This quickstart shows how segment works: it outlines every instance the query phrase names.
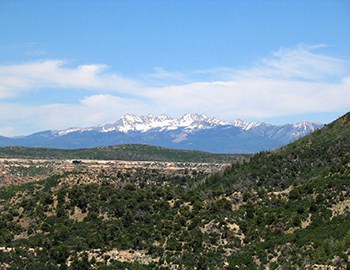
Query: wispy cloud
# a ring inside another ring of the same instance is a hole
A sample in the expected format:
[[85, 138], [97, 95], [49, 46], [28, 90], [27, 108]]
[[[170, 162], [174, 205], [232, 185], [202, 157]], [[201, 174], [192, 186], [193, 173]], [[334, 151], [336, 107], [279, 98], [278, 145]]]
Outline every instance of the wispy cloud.
[[184, 82], [188, 81], [188, 79], [185, 74], [177, 71], [175, 72], [168, 71], [163, 68], [159, 67], [155, 67], [157, 68], [154, 68], [154, 72], [149, 74], [143, 75], [144, 78], [149, 81], [149, 80], [153, 80], [155, 83], [160, 84], [158, 83], [173, 82], [180, 82], [184, 83]]
[[254, 68], [238, 72], [238, 76], [257, 77], [263, 77], [284, 79], [324, 81], [334, 77], [338, 77], [349, 71], [349, 66], [347, 62], [342, 60], [313, 52], [317, 49], [326, 47], [323, 45], [306, 46], [302, 44], [293, 49], [287, 48], [282, 48], [272, 54], [272, 57], [261, 59]]
[[128, 111], [137, 113], [141, 113], [150, 108], [139, 100], [131, 98], [123, 98], [107, 94], [101, 94], [99, 95], [95, 95], [89, 96], [83, 99], [77, 104], [52, 104], [40, 106], [36, 112], [42, 124], [54, 129], [76, 126], [85, 127], [117, 121], [116, 117]]
[[124, 92], [134, 90], [141, 88], [141, 85], [132, 80], [127, 79], [117, 74], [111, 73], [103, 73], [108, 66], [95, 64], [89, 65], [81, 65], [77, 67], [67, 67], [64, 61], [58, 60], [48, 60], [39, 62], [10, 65], [0, 65], [0, 98], [14, 97], [22, 92], [31, 90], [35, 88], [43, 89], [44, 88], [75, 88], [91, 90], [92, 89], [98, 89], [103, 91]]
[[184, 85], [177, 85], [160, 88], [155, 88], [146, 93], [151, 99], [159, 102], [158, 107], [162, 107], [162, 104], [166, 104], [166, 109], [178, 113], [194, 110], [199, 111], [229, 119], [234, 117], [251, 118], [263, 118], [319, 112], [331, 112], [350, 107], [350, 87], [349, 83], [350, 73], [349, 63], [343, 60], [316, 53], [315, 50], [324, 47], [324, 45], [314, 46], [299, 45], [295, 48], [289, 49], [280, 49], [269, 57], [260, 60], [249, 69], [235, 70], [228, 68], [219, 68], [206, 71], [198, 71], [202, 74], [208, 74], [212, 79], [218, 78], [218, 80], [196, 82]]
[[[0, 103], [0, 119], [4, 125], [0, 128], [4, 132], [15, 134], [22, 132], [30, 126], [32, 131], [43, 129], [58, 129], [73, 126], [90, 126], [114, 121], [125, 113], [145, 114], [150, 113], [164, 113], [175, 117], [188, 112], [198, 112], [228, 120], [232, 120], [238, 117], [243, 118], [265, 119], [270, 117], [295, 115], [308, 113], [331, 112], [341, 111], [350, 107], [350, 66], [348, 62], [319, 53], [324, 46], [312, 46], [301, 45], [288, 49], [282, 48], [265, 58], [259, 60], [250, 68], [238, 70], [226, 67], [207, 70], [185, 72], [170, 72], [158, 67], [150, 75], [142, 76], [142, 80], [126, 78], [117, 74], [109, 72], [105, 65], [84, 65], [70, 68], [64, 61], [51, 60], [14, 65], [0, 65], [0, 99], [16, 96], [26, 91], [50, 88], [87, 89], [86, 96], [69, 104], [48, 104], [36, 106], [14, 103]], [[17, 127], [23, 123], [21, 131]]]
[[10, 136], [17, 135], [23, 135], [37, 131], [50, 129], [54, 130], [59, 129], [64, 129], [70, 127], [84, 127], [95, 126], [99, 124], [111, 123], [117, 120], [117, 117], [127, 112], [133, 112], [137, 114], [141, 114], [150, 109], [150, 106], [139, 100], [131, 98], [123, 98], [108, 94], [99, 94], [97, 95], [92, 95], [82, 99], [78, 103], [72, 104], [62, 104], [30, 105], [11, 103], [0, 103], [0, 135]]

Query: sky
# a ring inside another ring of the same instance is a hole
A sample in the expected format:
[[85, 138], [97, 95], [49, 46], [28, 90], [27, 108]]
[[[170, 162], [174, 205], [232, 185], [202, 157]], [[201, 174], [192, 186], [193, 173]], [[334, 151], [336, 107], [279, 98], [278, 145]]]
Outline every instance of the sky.
[[95, 126], [114, 122], [127, 113], [142, 115], [152, 114], [179, 117], [187, 113], [201, 113], [227, 121], [240, 119], [278, 124], [302, 121], [329, 123], [350, 110], [350, 0], [261, 0], [209, 1], [185, 0], [169, 1], [165, 0], [73, 1], [37, 1], [1, 0], [0, 7], [0, 135], [5, 136], [27, 135], [38, 131]]

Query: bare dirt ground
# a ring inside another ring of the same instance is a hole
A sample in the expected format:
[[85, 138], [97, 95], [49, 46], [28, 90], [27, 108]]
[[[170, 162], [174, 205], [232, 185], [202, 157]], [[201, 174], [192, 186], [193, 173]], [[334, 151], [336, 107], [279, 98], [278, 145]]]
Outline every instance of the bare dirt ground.
[[111, 160], [79, 160], [79, 164], [73, 164], [73, 160], [30, 159], [8, 159], [0, 158], [0, 187], [3, 186], [16, 185], [43, 180], [50, 176], [64, 173], [77, 171], [82, 172], [104, 173], [109, 172], [113, 173], [130, 171], [139, 169], [160, 170], [163, 174], [190, 175], [195, 175], [200, 173], [204, 174], [218, 171], [229, 164], [198, 163], [180, 162], [129, 161]]

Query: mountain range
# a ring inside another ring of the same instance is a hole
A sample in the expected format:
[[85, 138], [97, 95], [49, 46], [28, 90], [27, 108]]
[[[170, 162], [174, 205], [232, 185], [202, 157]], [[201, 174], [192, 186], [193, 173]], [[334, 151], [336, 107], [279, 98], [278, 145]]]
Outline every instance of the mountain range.
[[304, 136], [322, 127], [321, 123], [301, 122], [292, 124], [274, 125], [261, 122], [248, 122], [238, 119], [231, 123], [213, 117], [209, 117], [203, 114], [190, 113], [178, 118], [174, 118], [164, 115], [159, 116], [151, 114], [144, 116], [129, 114], [125, 115], [114, 123], [94, 127], [80, 128], [71, 128], [63, 130], [52, 130], [39, 132], [26, 136], [9, 138], [0, 136], [0, 146], [12, 146], [45, 147], [69, 149], [88, 148], [102, 146], [136, 143], [147, 144], [177, 149], [198, 150], [219, 153], [252, 153], [264, 150], [274, 149]]

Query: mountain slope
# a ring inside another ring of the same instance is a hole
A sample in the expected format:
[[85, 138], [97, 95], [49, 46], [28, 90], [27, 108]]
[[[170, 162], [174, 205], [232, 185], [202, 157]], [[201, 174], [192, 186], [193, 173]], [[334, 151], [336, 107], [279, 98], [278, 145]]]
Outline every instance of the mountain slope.
[[[0, 190], [0, 196], [3, 200], [0, 206], [0, 250], [1, 266], [11, 269], [126, 269], [346, 269], [350, 267], [350, 127], [350, 112], [333, 123], [293, 143], [273, 152], [264, 152], [254, 155], [249, 162], [236, 163], [221, 172], [204, 178], [188, 179], [186, 184], [164, 184], [164, 179], [151, 178], [146, 170], [138, 173], [138, 177], [125, 179], [121, 176], [108, 180], [101, 170], [94, 175], [90, 172], [76, 171], [71, 174], [58, 175], [41, 182], [22, 187], [11, 187]], [[103, 184], [98, 182], [86, 184], [70, 180], [97, 177], [104, 179]], [[12, 189], [22, 189], [14, 197]]]
[[46, 131], [37, 133], [27, 136], [15, 138], [0, 138], [0, 145], [5, 146], [18, 145], [18, 146], [41, 147], [72, 149], [115, 145], [120, 144], [147, 144], [177, 149], [197, 150], [221, 153], [251, 153], [269, 149], [274, 149], [286, 144], [310, 133], [323, 126], [321, 124], [304, 122], [276, 126], [264, 123], [245, 122], [241, 120], [237, 120], [231, 123], [201, 114], [187, 114], [178, 119], [172, 118], [164, 115], [158, 116], [153, 115], [143, 116], [139, 116], [127, 114], [114, 123], [96, 127], [80, 128], [71, 128], [66, 130], [56, 131]]
[[244, 234], [246, 245], [239, 250], [230, 260], [233, 264], [243, 267], [254, 268], [260, 264], [271, 267], [300, 268], [313, 269], [319, 265], [323, 270], [332, 267], [343, 269], [349, 268], [350, 226], [350, 112], [333, 123], [307, 136], [274, 152], [263, 152], [253, 156], [249, 164], [234, 164], [222, 173], [214, 175], [195, 188], [215, 200], [219, 196], [229, 196], [237, 210], [235, 219]]
[[[245, 170], [249, 170], [255, 172], [249, 181], [245, 180], [245, 184], [248, 185], [248, 183], [262, 185], [267, 188], [271, 188], [275, 187], [284, 188], [293, 180], [305, 177], [310, 177], [314, 174], [318, 175], [321, 171], [325, 173], [335, 166], [345, 166], [349, 163], [350, 155], [350, 139], [349, 114], [347, 114], [331, 124], [284, 147], [272, 152], [264, 152], [254, 155], [249, 164], [244, 165]], [[239, 181], [239, 176], [233, 176], [236, 172], [236, 165], [234, 165], [231, 172], [226, 172], [231, 178], [227, 180], [232, 184], [235, 182], [231, 180]]]

